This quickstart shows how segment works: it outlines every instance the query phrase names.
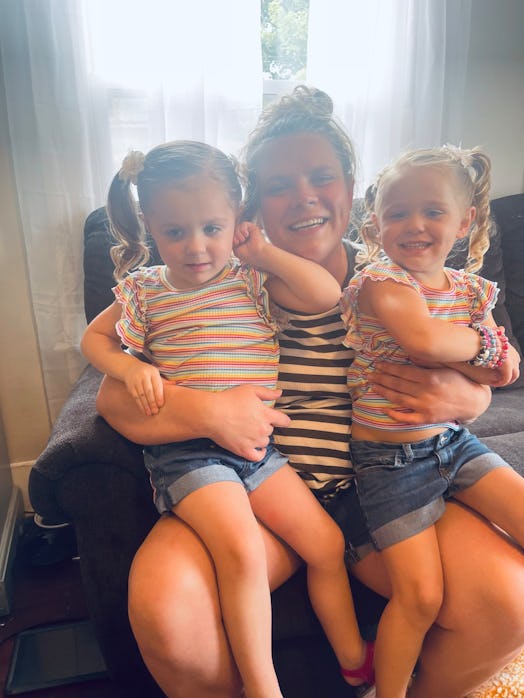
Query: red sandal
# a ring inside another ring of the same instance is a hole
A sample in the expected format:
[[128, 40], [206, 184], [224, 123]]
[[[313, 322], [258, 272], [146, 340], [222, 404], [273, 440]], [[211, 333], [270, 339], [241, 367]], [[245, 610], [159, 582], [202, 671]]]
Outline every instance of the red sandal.
[[365, 658], [361, 666], [353, 670], [347, 669], [340, 667], [341, 675], [346, 678], [360, 679], [365, 683], [371, 686], [375, 684], [375, 675], [373, 666], [375, 643], [369, 641], [366, 645], [366, 651]]

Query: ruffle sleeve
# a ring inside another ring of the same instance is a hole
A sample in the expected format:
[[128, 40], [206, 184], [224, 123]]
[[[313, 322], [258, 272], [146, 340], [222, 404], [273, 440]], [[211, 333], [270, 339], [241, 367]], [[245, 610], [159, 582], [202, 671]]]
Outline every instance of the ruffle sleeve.
[[340, 302], [341, 318], [347, 331], [343, 342], [345, 346], [353, 348], [356, 352], [363, 348], [362, 335], [359, 322], [358, 295], [365, 280], [378, 281], [392, 280], [412, 287], [416, 287], [412, 278], [402, 268], [387, 261], [380, 261], [372, 264], [356, 273], [353, 277], [344, 291]]
[[145, 289], [141, 269], [122, 280], [113, 290], [116, 299], [122, 306], [122, 317], [116, 324], [116, 331], [124, 345], [139, 352], [143, 352], [147, 327]]
[[466, 272], [462, 272], [463, 276], [463, 282], [466, 288], [470, 302], [471, 312], [471, 320], [475, 323], [481, 323], [485, 321], [487, 315], [495, 306], [499, 292], [499, 289], [496, 283], [474, 274]]
[[239, 271], [245, 283], [248, 296], [254, 303], [258, 314], [271, 329], [276, 333], [278, 330], [278, 325], [271, 311], [271, 307], [269, 295], [265, 285], [269, 277], [268, 273], [255, 268], [249, 265], [240, 265]]

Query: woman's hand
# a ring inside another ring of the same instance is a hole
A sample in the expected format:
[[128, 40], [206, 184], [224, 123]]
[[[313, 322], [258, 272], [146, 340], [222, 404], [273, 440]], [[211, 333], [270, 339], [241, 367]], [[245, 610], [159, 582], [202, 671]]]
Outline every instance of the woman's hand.
[[[369, 377], [375, 391], [389, 400], [397, 407], [385, 411], [390, 417], [413, 425], [432, 424], [455, 420], [464, 423], [473, 421], [488, 408], [491, 398], [490, 389], [486, 386], [476, 384], [455, 370], [448, 368], [424, 368], [413, 365], [381, 362], [376, 364], [376, 369]], [[407, 409], [411, 412], [398, 411]]]
[[267, 405], [262, 401], [275, 401], [280, 395], [282, 391], [252, 386], [245, 384], [217, 393], [213, 393], [213, 401], [208, 403], [206, 418], [208, 437], [224, 448], [250, 461], [260, 460], [264, 455], [271, 435], [275, 426], [284, 427], [290, 423], [289, 417], [282, 412]]

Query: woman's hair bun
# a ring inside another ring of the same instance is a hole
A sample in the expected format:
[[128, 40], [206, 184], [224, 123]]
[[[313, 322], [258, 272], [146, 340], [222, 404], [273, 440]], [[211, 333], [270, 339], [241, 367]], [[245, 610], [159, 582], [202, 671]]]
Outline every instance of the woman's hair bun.
[[320, 89], [303, 85], [298, 85], [293, 91], [292, 96], [298, 101], [302, 103], [305, 109], [311, 113], [330, 118], [333, 113], [333, 102], [329, 95]]

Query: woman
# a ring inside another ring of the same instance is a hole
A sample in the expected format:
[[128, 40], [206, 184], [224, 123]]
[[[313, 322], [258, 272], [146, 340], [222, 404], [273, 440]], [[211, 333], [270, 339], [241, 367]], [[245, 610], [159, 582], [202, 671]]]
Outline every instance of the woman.
[[[261, 400], [276, 396], [244, 385], [221, 393], [197, 392], [174, 386], [166, 387], [166, 403], [158, 415], [143, 419], [121, 385], [106, 380], [98, 401], [101, 414], [119, 431], [136, 442], [151, 444], [205, 436], [246, 458], [258, 461], [274, 427], [277, 442], [335, 518], [347, 506], [359, 519], [347, 449], [350, 415], [345, 376], [352, 354], [342, 346], [344, 331], [337, 310], [320, 316], [298, 316], [284, 313], [280, 339], [282, 396], [277, 403], [285, 412], [266, 407]], [[348, 138], [332, 117], [332, 102], [324, 93], [301, 88], [265, 111], [244, 152], [248, 173], [246, 216], [257, 215], [273, 244], [322, 264], [344, 287], [353, 272], [353, 253], [342, 240], [348, 224], [352, 200], [354, 158]], [[460, 698], [512, 659], [524, 643], [524, 570], [521, 553], [477, 515], [453, 502], [437, 525], [445, 578], [445, 599], [436, 623], [427, 634], [410, 697], [420, 698]], [[241, 695], [239, 681], [222, 624], [215, 574], [208, 552], [191, 529], [175, 517], [163, 518], [157, 523], [138, 552], [131, 570], [129, 601], [131, 623], [147, 666], [168, 696], [229, 697]], [[374, 376], [378, 389], [401, 408], [410, 408], [413, 422], [434, 422], [455, 419], [464, 422], [475, 418], [489, 405], [489, 391], [452, 371], [385, 366]], [[350, 571], [366, 584], [387, 597], [390, 589], [385, 569], [362, 531], [344, 531], [356, 560]], [[301, 564], [294, 553], [263, 529], [271, 588], [281, 585]], [[304, 428], [315, 447], [304, 449]], [[151, 570], [155, 570], [155, 585], [151, 584]], [[322, 445], [322, 458], [314, 457]]]

